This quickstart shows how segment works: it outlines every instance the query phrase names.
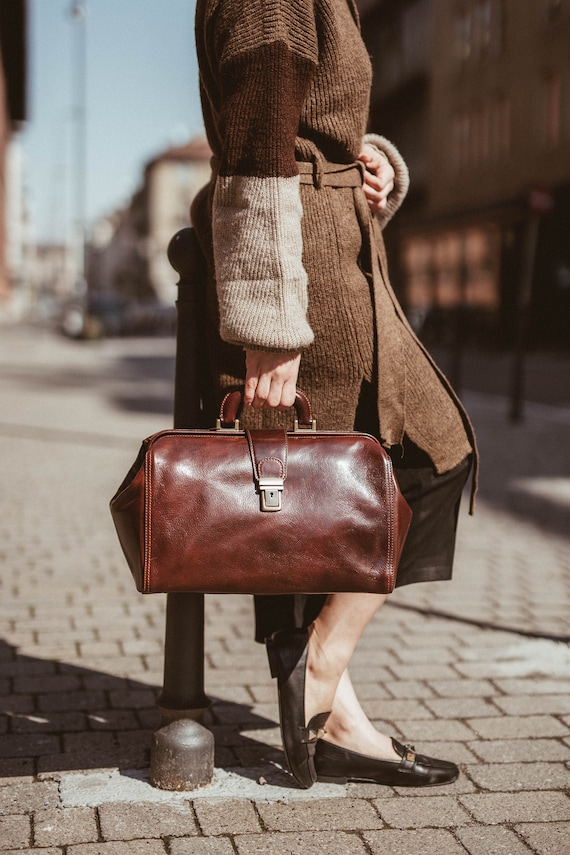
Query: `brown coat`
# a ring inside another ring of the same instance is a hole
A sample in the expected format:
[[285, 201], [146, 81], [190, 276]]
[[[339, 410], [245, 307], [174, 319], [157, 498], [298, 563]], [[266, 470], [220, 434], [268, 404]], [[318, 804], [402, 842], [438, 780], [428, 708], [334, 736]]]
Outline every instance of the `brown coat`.
[[[465, 412], [411, 330], [389, 284], [380, 222], [370, 215], [362, 188], [362, 177], [357, 164], [347, 187], [334, 175], [338, 164], [356, 164], [366, 125], [370, 71], [352, 0], [293, 0], [197, 0], [197, 41], [206, 129], [214, 152], [212, 180], [192, 204], [192, 221], [208, 262], [208, 351], [216, 399], [244, 380], [244, 346], [276, 350], [303, 349], [299, 383], [311, 399], [319, 427], [326, 429], [352, 429], [362, 381], [377, 383], [381, 439], [387, 447], [400, 444], [404, 433], [429, 454], [437, 473], [451, 470], [475, 448], [474, 436]], [[269, 202], [282, 192], [298, 192], [301, 204], [302, 265], [306, 283], [286, 255], [296, 244], [294, 211], [275, 233], [291, 226], [291, 237], [286, 235], [281, 252], [283, 265], [271, 263], [275, 246], [263, 234], [264, 223], [273, 215]], [[267, 80], [277, 79], [271, 68], [273, 43], [278, 44], [276, 64], [288, 71], [277, 77], [281, 85], [294, 89], [300, 104], [296, 122], [281, 120], [281, 138], [273, 156], [267, 153], [272, 141], [265, 135], [259, 156], [251, 152], [252, 129], [262, 135], [272, 110], [293, 102], [290, 90], [267, 93]], [[289, 420], [282, 413], [249, 411], [244, 418], [248, 427], [284, 425]], [[284, 270], [281, 281], [265, 283], [261, 307], [252, 298], [259, 276], [266, 276], [264, 267]], [[275, 34], [260, 22], [270, 6], [280, 23]], [[292, 306], [283, 340], [276, 305]], [[246, 196], [255, 217], [243, 226], [240, 205]], [[311, 9], [320, 40], [310, 41], [311, 29], [305, 18]], [[248, 22], [240, 36], [230, 25], [245, 14]], [[269, 64], [270, 73], [255, 80], [252, 70]], [[287, 128], [295, 130], [291, 139], [293, 166], [287, 146]], [[265, 35], [262, 39], [256, 29], [256, 14]], [[305, 17], [302, 28], [297, 29], [301, 8]], [[236, 70], [244, 74], [243, 86], [236, 78]], [[307, 79], [306, 90], [300, 91], [299, 80]], [[254, 125], [261, 111], [264, 125]], [[250, 115], [247, 99], [255, 101]], [[241, 107], [232, 114], [234, 101]], [[289, 50], [284, 59], [283, 41]], [[266, 111], [258, 109], [265, 99]]]

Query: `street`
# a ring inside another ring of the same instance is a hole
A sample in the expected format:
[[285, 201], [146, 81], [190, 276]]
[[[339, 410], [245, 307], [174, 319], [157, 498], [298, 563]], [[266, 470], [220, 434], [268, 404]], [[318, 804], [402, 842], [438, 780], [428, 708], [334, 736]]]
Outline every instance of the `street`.
[[482, 457], [481, 488], [474, 518], [462, 506], [454, 581], [413, 586], [396, 592], [370, 625], [354, 658], [352, 677], [366, 710], [378, 727], [422, 752], [456, 761], [463, 772], [457, 783], [438, 789], [403, 790], [366, 784], [318, 784], [308, 791], [298, 789], [282, 766], [276, 692], [262, 647], [253, 643], [253, 615], [249, 597], [206, 596], [206, 690], [213, 702], [206, 719], [216, 738], [216, 771], [212, 786], [189, 794], [161, 792], [148, 784], [149, 744], [159, 717], [154, 703], [161, 686], [165, 596], [137, 594], [113, 528], [108, 504], [147, 435], [172, 424], [174, 339], [136, 338], [73, 342], [39, 327], [8, 327], [0, 329], [0, 622], [0, 852], [53, 855], [284, 855], [341, 853], [345, 855], [461, 855], [567, 855], [570, 837], [570, 407], [562, 358], [550, 373], [539, 358], [541, 377], [560, 378], [551, 394], [541, 381], [541, 397], [526, 404], [524, 422], [514, 425], [507, 421], [508, 403], [495, 389], [489, 395], [483, 381], [462, 395], [476, 427]]

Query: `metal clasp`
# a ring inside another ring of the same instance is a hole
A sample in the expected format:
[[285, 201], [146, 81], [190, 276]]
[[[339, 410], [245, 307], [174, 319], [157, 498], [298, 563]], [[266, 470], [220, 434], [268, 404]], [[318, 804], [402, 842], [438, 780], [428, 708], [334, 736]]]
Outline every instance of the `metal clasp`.
[[235, 433], [240, 432], [240, 423], [239, 419], [234, 420], [234, 424], [233, 427], [223, 427], [220, 417], [216, 421], [216, 431], [226, 433]]
[[294, 422], [294, 433], [307, 433], [316, 431], [316, 419], [311, 419], [310, 425], [300, 425], [297, 418]]
[[281, 494], [284, 488], [284, 482], [283, 478], [277, 477], [261, 477], [258, 482], [261, 501], [261, 510], [265, 512], [275, 512], [282, 510]]

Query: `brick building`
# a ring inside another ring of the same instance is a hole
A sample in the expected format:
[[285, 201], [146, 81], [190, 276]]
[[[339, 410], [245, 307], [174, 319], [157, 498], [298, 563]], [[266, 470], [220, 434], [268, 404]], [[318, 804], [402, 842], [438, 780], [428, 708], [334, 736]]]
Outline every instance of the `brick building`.
[[15, 132], [26, 117], [27, 106], [26, 101], [26, 30], [27, 8], [26, 0], [4, 0], [0, 5], [0, 308], [10, 297], [14, 282], [18, 240], [15, 232], [19, 219], [18, 211], [21, 194], [21, 185], [18, 181], [19, 165], [13, 142]]
[[373, 59], [374, 73], [370, 127], [394, 140], [410, 165], [411, 195], [386, 235], [390, 246], [393, 277], [414, 323], [425, 338], [440, 341], [449, 327], [448, 318], [459, 308], [469, 319], [468, 332], [478, 340], [502, 345], [512, 341], [524, 278], [532, 261], [527, 250], [536, 236], [529, 331], [532, 344], [566, 346], [570, 341], [570, 0], [360, 0], [363, 33]]

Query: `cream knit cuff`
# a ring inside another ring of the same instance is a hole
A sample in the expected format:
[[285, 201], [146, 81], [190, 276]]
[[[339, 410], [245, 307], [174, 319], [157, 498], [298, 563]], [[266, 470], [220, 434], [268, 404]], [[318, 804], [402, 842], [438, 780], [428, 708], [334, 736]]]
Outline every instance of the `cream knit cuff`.
[[386, 210], [376, 215], [382, 228], [386, 225], [400, 207], [408, 191], [410, 180], [407, 166], [396, 146], [384, 137], [370, 132], [363, 137], [363, 143], [372, 145], [387, 157], [395, 172], [395, 184], [394, 189], [388, 197]]

